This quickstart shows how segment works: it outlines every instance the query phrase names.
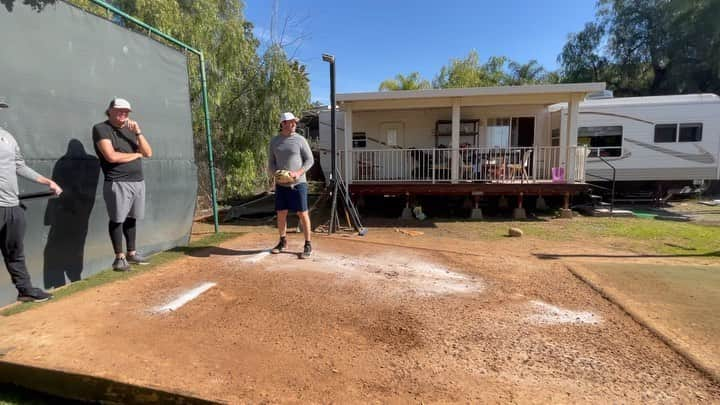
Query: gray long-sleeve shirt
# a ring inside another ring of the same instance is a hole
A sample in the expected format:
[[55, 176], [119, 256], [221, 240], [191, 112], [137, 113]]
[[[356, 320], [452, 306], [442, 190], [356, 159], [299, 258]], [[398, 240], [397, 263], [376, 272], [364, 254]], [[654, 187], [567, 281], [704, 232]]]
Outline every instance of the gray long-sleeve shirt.
[[273, 173], [277, 170], [285, 170], [296, 171], [303, 168], [303, 175], [297, 178], [293, 185], [307, 182], [305, 173], [310, 169], [314, 163], [312, 152], [306, 139], [297, 133], [293, 133], [287, 136], [281, 134], [273, 137], [270, 142], [269, 151], [269, 162], [268, 166], [271, 173]]
[[19, 201], [18, 197], [19, 191], [17, 176], [19, 175], [29, 180], [36, 182], [42, 176], [26, 165], [23, 157], [15, 138], [8, 132], [0, 127], [0, 206], [7, 207], [19, 206]]

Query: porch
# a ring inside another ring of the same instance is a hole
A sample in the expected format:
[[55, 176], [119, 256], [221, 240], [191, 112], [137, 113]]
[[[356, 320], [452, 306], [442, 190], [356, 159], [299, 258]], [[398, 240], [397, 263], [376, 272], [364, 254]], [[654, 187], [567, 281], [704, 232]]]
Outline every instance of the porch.
[[[570, 197], [588, 189], [585, 180], [585, 162], [590, 150], [577, 144], [578, 105], [587, 94], [605, 89], [604, 83], [569, 84], [402, 91], [339, 94], [337, 98], [341, 114], [336, 138], [338, 171], [344, 178], [352, 195], [381, 194], [406, 195], [410, 201], [414, 195], [425, 194], [465, 195], [477, 201], [486, 195], [518, 196], [518, 212], [522, 212], [522, 196], [561, 195], [565, 197], [564, 207], [568, 209]], [[549, 107], [562, 101], [569, 106], [563, 114], [551, 114]], [[321, 146], [331, 147], [328, 124], [325, 137], [321, 126]]]
[[441, 148], [404, 148], [351, 150], [347, 152], [351, 158], [348, 166], [341, 157], [341, 167], [351, 167], [350, 176], [344, 175], [349, 184], [400, 184], [437, 184], [484, 183], [502, 184], [585, 183], [585, 161], [589, 151], [585, 146], [574, 146], [566, 148], [568, 155], [562, 162], [574, 171], [567, 173], [561, 165], [561, 147], [547, 146], [527, 147], [496, 148], [484, 147], [469, 147], [457, 149]]

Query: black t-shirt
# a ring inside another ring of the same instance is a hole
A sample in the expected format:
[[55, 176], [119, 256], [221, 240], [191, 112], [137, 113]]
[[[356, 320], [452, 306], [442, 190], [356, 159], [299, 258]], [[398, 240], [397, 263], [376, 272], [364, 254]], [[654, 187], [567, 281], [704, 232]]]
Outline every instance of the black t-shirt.
[[136, 159], [130, 162], [124, 163], [114, 163], [108, 162], [98, 147], [98, 142], [103, 139], [110, 140], [115, 151], [125, 153], [136, 153], [140, 150], [136, 135], [126, 128], [115, 128], [107, 121], [94, 125], [92, 132], [94, 148], [97, 155], [100, 160], [102, 170], [106, 181], [115, 181], [132, 182], [143, 181], [142, 164], [142, 159]]

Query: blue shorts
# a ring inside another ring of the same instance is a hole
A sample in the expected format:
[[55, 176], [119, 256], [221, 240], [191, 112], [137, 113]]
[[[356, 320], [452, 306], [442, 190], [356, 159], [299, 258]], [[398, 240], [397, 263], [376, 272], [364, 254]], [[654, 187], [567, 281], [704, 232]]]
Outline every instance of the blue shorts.
[[300, 183], [290, 187], [276, 185], [276, 194], [275, 205], [276, 211], [281, 211], [288, 210], [292, 212], [302, 212], [308, 210], [307, 195], [308, 186], [307, 183]]

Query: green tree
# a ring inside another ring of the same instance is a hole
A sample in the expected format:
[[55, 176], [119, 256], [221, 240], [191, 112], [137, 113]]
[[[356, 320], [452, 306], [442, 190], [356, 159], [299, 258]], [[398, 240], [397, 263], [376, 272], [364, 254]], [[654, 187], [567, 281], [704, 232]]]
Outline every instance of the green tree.
[[490, 57], [486, 63], [482, 64], [479, 61], [479, 57], [477, 52], [473, 49], [465, 59], [451, 59], [449, 65], [442, 67], [438, 75], [433, 82], [433, 87], [438, 88], [459, 88], [493, 86], [504, 85], [511, 81], [505, 70], [505, 66], [507, 62], [507, 58], [503, 57]]
[[599, 0], [598, 5], [598, 14], [608, 33], [608, 48], [621, 79], [618, 83], [621, 91], [632, 94], [634, 89], [639, 95], [673, 92], [665, 79], [669, 68], [669, 47], [671, 36], [669, 0]]
[[[571, 35], [558, 59], [562, 67], [562, 80], [567, 82], [590, 81], [604, 81], [619, 95], [641, 95], [672, 94], [692, 92], [720, 92], [720, 26], [717, 22], [720, 15], [720, 0], [598, 0], [597, 21], [587, 24], [582, 32]], [[606, 44], [605, 50], [601, 51], [600, 44]]]
[[675, 0], [668, 5], [672, 17], [668, 56], [671, 62], [668, 74], [668, 79], [679, 92], [709, 92], [720, 93], [720, 26], [718, 22], [720, 18], [720, 1], [714, 0]]
[[421, 78], [419, 72], [413, 72], [407, 75], [399, 74], [395, 76], [395, 78], [386, 80], [381, 83], [379, 87], [379, 91], [413, 90], [426, 89], [431, 88], [430, 82]]
[[524, 64], [512, 61], [508, 64], [510, 72], [509, 84], [514, 85], [538, 84], [547, 82], [548, 78], [548, 74], [541, 64], [539, 64], [538, 61], [533, 59]]
[[562, 81], [571, 82], [598, 82], [606, 79], [606, 71], [608, 67], [608, 61], [606, 57], [602, 55], [600, 47], [604, 34], [604, 30], [602, 26], [595, 23], [591, 22], [586, 24], [584, 29], [580, 32], [575, 34], [570, 34], [568, 41], [564, 46], [557, 60], [561, 67], [561, 73]]

